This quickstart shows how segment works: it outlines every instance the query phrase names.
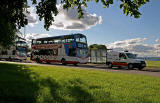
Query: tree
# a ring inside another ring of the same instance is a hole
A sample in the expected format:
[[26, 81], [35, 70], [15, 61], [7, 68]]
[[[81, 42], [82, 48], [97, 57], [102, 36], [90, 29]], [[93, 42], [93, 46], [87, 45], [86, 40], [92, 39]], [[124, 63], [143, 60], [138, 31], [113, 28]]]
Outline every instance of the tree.
[[93, 44], [89, 46], [90, 51], [92, 49], [96, 50], [97, 49], [105, 49], [106, 50], [107, 49], [105, 45], [97, 44]]
[[[28, 24], [28, 22], [24, 13], [24, 11], [28, 12], [26, 8], [30, 6], [29, 4], [28, 6], [28, 0], [13, 0], [15, 1], [9, 0], [1, 0], [0, 3], [0, 13], [1, 13], [0, 17], [0, 21], [2, 25], [0, 25], [0, 36], [4, 38], [0, 38], [0, 45], [4, 45], [3, 46], [11, 44], [15, 37], [17, 31], [22, 27], [23, 27]], [[55, 17], [58, 13], [57, 6], [56, 8], [57, 0], [31, 0], [32, 4], [34, 4], [36, 7], [36, 12], [39, 17], [39, 20], [44, 20], [44, 27], [47, 31], [50, 26], [51, 26], [54, 21], [54, 19], [53, 14]], [[148, 0], [118, 0], [121, 1], [120, 7], [123, 11], [123, 13], [127, 15], [134, 16], [135, 18], [139, 18], [141, 14], [139, 11], [139, 8], [146, 3], [150, 1]], [[78, 11], [79, 16], [77, 17], [82, 18], [83, 16], [83, 11], [82, 6], [83, 6], [87, 7], [87, 3], [92, 1], [94, 0], [60, 0], [59, 2], [63, 4], [63, 8], [65, 9], [72, 8], [76, 7]], [[108, 7], [112, 4], [114, 0], [101, 0], [101, 4], [102, 3], [104, 7]], [[99, 0], [95, 0], [96, 3], [100, 2]], [[7, 41], [8, 40], [10, 41]]]
[[4, 19], [4, 18], [1, 17], [1, 14], [0, 17], [0, 46], [4, 48], [4, 47], [7, 48], [12, 44], [13, 44], [15, 39], [16, 39], [16, 34], [17, 30], [15, 25], [14, 27], [14, 24], [12, 24]]

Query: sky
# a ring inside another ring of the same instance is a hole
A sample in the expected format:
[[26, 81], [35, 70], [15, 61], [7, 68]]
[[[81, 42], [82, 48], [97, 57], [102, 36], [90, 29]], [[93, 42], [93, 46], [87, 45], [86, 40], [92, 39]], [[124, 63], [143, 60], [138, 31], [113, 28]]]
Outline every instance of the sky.
[[[74, 33], [81, 33], [85, 35], [86, 35], [88, 42], [89, 45], [94, 44], [102, 44], [107, 46], [107, 48], [111, 48], [115, 50], [121, 51], [124, 50], [128, 50], [141, 56], [160, 56], [160, 15], [159, 11], [160, 9], [160, 5], [159, 7], [160, 1], [158, 0], [149, 0], [151, 1], [140, 8], [140, 12], [142, 13], [141, 17], [138, 19], [136, 19], [132, 17], [124, 15], [122, 11], [119, 7], [119, 3], [121, 3], [117, 0], [114, 0], [114, 4], [109, 7], [111, 8], [103, 8], [103, 4], [99, 3], [92, 2], [88, 3], [88, 8], [84, 8], [84, 19], [78, 19], [77, 16], [78, 15], [76, 9], [63, 10], [61, 5], [57, 4], [57, 7], [59, 11], [59, 14], [55, 17], [55, 21], [51, 27], [50, 26], [49, 31], [46, 31], [43, 26], [43, 21], [39, 21], [37, 15], [36, 15], [34, 6], [32, 6], [28, 9], [30, 12], [30, 14], [26, 14], [28, 21], [29, 19], [29, 24], [26, 26], [25, 31], [25, 37], [28, 41], [29, 43], [32, 38], [46, 37], [51, 36], [64, 35]], [[22, 27], [21, 31], [25, 30]]]

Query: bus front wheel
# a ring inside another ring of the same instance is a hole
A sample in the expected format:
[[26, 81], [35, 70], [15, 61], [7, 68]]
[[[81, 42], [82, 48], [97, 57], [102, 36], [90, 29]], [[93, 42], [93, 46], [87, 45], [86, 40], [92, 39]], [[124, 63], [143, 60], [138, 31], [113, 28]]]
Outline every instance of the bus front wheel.
[[78, 66], [76, 62], [74, 65], [74, 66]]
[[66, 60], [63, 58], [62, 57], [61, 63], [64, 65], [66, 65]]

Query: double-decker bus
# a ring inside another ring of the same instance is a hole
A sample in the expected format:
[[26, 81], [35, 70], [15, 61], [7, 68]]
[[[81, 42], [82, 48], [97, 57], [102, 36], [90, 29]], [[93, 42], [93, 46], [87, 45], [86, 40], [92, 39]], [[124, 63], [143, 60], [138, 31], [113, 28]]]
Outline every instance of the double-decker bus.
[[88, 49], [86, 36], [82, 34], [71, 34], [69, 35], [65, 35], [52, 37], [40, 38], [36, 39], [32, 39], [32, 43], [31, 48], [32, 48], [31, 53], [31, 60], [35, 61], [39, 63], [43, 62], [47, 63], [58, 62], [64, 64], [72, 64], [77, 65], [79, 63], [87, 63], [88, 61]]
[[20, 61], [28, 59], [27, 58], [27, 42], [26, 44], [25, 39], [18, 37], [18, 38], [13, 45], [9, 48], [0, 48], [0, 59], [3, 59], [11, 61], [14, 60], [20, 60]]

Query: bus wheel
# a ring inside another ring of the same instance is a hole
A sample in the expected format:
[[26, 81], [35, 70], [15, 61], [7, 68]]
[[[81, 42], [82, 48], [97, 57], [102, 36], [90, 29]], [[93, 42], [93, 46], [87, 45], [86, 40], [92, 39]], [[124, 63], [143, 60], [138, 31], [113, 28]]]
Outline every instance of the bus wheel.
[[123, 67], [119, 66], [118, 65], [118, 69], [121, 69]]
[[47, 62], [47, 64], [52, 64], [49, 62]]
[[74, 66], [78, 66], [76, 62], [74, 65]]
[[66, 60], [63, 58], [62, 57], [61, 63], [64, 65], [66, 65]]
[[108, 66], [108, 68], [112, 68], [113, 64], [112, 66], [112, 63], [109, 63]]
[[128, 67], [128, 69], [133, 69], [133, 64], [129, 64]]

